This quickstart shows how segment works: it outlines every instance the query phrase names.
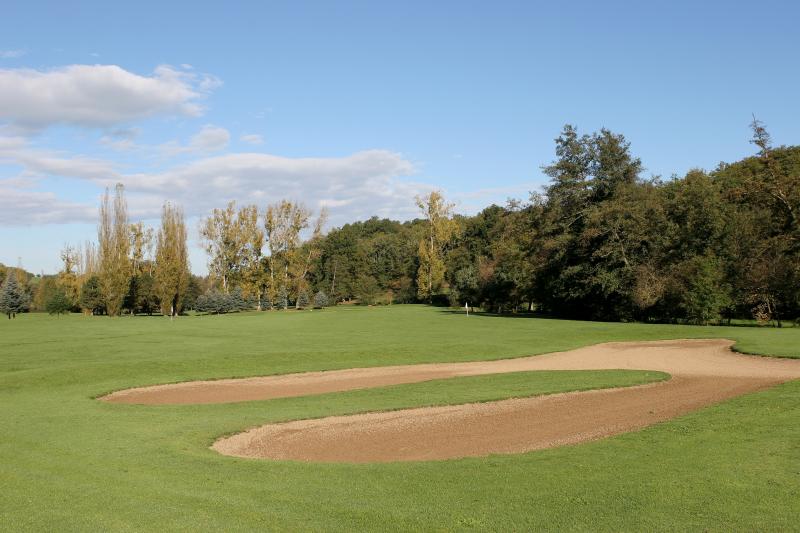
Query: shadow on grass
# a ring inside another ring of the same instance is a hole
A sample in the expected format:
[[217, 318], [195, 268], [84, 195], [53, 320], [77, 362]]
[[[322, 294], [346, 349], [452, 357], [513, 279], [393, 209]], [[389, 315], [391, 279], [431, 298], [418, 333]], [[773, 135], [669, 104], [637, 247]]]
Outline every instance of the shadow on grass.
[[[793, 321], [784, 321], [780, 327], [776, 323], [760, 324], [754, 321], [739, 319], [728, 323], [724, 321], [704, 325], [681, 321], [631, 321], [627, 323], [652, 324], [666, 324], [686, 326], [699, 326], [704, 327], [709, 326], [772, 329], [788, 329], [800, 327], [800, 319]], [[605, 323], [623, 323], [623, 321], [589, 319], [583, 318], [571, 318], [561, 317], [545, 313], [535, 312], [498, 313], [481, 310], [470, 310], [469, 315], [498, 318], [513, 318], [540, 319]], [[432, 307], [442, 313], [456, 315], [466, 315], [464, 308], [452, 308], [435, 306]]]

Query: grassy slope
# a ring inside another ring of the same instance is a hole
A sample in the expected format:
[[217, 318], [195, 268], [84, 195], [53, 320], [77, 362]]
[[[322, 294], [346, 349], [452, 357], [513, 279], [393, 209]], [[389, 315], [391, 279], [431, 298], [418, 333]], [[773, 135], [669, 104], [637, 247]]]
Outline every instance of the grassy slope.
[[800, 521], [800, 381], [741, 398], [645, 430], [589, 444], [527, 454], [441, 462], [376, 465], [322, 465], [254, 461], [220, 457], [206, 448], [213, 437], [267, 421], [415, 405], [485, 399], [580, 387], [648, 377], [623, 373], [571, 375], [556, 373], [531, 383], [525, 374], [474, 378], [461, 382], [418, 384], [313, 397], [225, 405], [146, 407], [102, 404], [90, 397], [127, 386], [201, 378], [253, 375], [304, 370], [452, 360], [474, 360], [534, 354], [611, 340], [705, 337], [733, 338], [741, 351], [800, 357], [800, 329], [716, 328], [593, 323], [459, 315], [429, 308], [409, 306], [388, 308], [345, 308], [321, 312], [185, 318], [172, 322], [159, 318], [116, 319], [29, 315], [0, 323], [0, 529], [303, 529], [358, 528], [452, 529], [475, 527], [497, 529], [674, 530], [793, 529]]

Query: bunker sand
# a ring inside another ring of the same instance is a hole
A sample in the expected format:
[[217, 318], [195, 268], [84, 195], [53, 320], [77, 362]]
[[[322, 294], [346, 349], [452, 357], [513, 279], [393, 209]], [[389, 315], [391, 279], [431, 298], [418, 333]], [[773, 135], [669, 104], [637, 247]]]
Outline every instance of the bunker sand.
[[669, 381], [633, 387], [569, 393], [491, 402], [403, 410], [269, 424], [218, 440], [212, 447], [222, 454], [242, 457], [331, 462], [378, 462], [434, 460], [504, 453], [517, 453], [588, 441], [638, 429], [738, 396], [800, 377], [800, 361], [740, 355], [729, 350], [733, 343], [726, 340], [682, 340], [646, 342], [608, 343], [568, 351], [523, 358], [480, 362], [430, 364], [356, 369], [230, 380], [196, 382], [131, 389], [104, 396], [105, 401], [142, 404], [219, 403], [306, 395], [462, 376], [541, 370], [580, 370], [629, 369], [662, 371], [673, 375]]

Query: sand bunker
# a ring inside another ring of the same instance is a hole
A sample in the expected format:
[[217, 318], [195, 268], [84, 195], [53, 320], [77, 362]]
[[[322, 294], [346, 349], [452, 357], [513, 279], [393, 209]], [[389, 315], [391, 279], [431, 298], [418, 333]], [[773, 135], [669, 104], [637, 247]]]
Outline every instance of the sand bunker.
[[746, 393], [756, 391], [800, 377], [800, 360], [779, 359], [741, 355], [730, 352], [731, 340], [682, 340], [602, 344], [568, 351], [523, 358], [481, 362], [428, 364], [320, 372], [231, 380], [196, 382], [140, 388], [117, 392], [105, 397], [105, 401], [144, 404], [215, 403], [297, 396], [462, 376], [537, 370], [578, 370], [629, 369], [662, 371], [673, 375], [669, 381], [633, 387], [569, 393], [484, 403], [403, 410], [269, 424], [215, 442], [213, 448], [223, 454], [243, 457], [335, 462], [374, 462], [432, 460], [503, 453], [517, 453], [592, 440], [641, 428]]

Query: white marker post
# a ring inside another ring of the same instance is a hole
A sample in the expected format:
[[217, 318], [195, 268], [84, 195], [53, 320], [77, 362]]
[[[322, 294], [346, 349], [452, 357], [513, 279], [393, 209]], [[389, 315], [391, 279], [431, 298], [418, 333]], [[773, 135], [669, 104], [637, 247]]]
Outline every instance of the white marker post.
[[465, 304], [466, 315], [469, 316], [469, 305], [467, 301]]

